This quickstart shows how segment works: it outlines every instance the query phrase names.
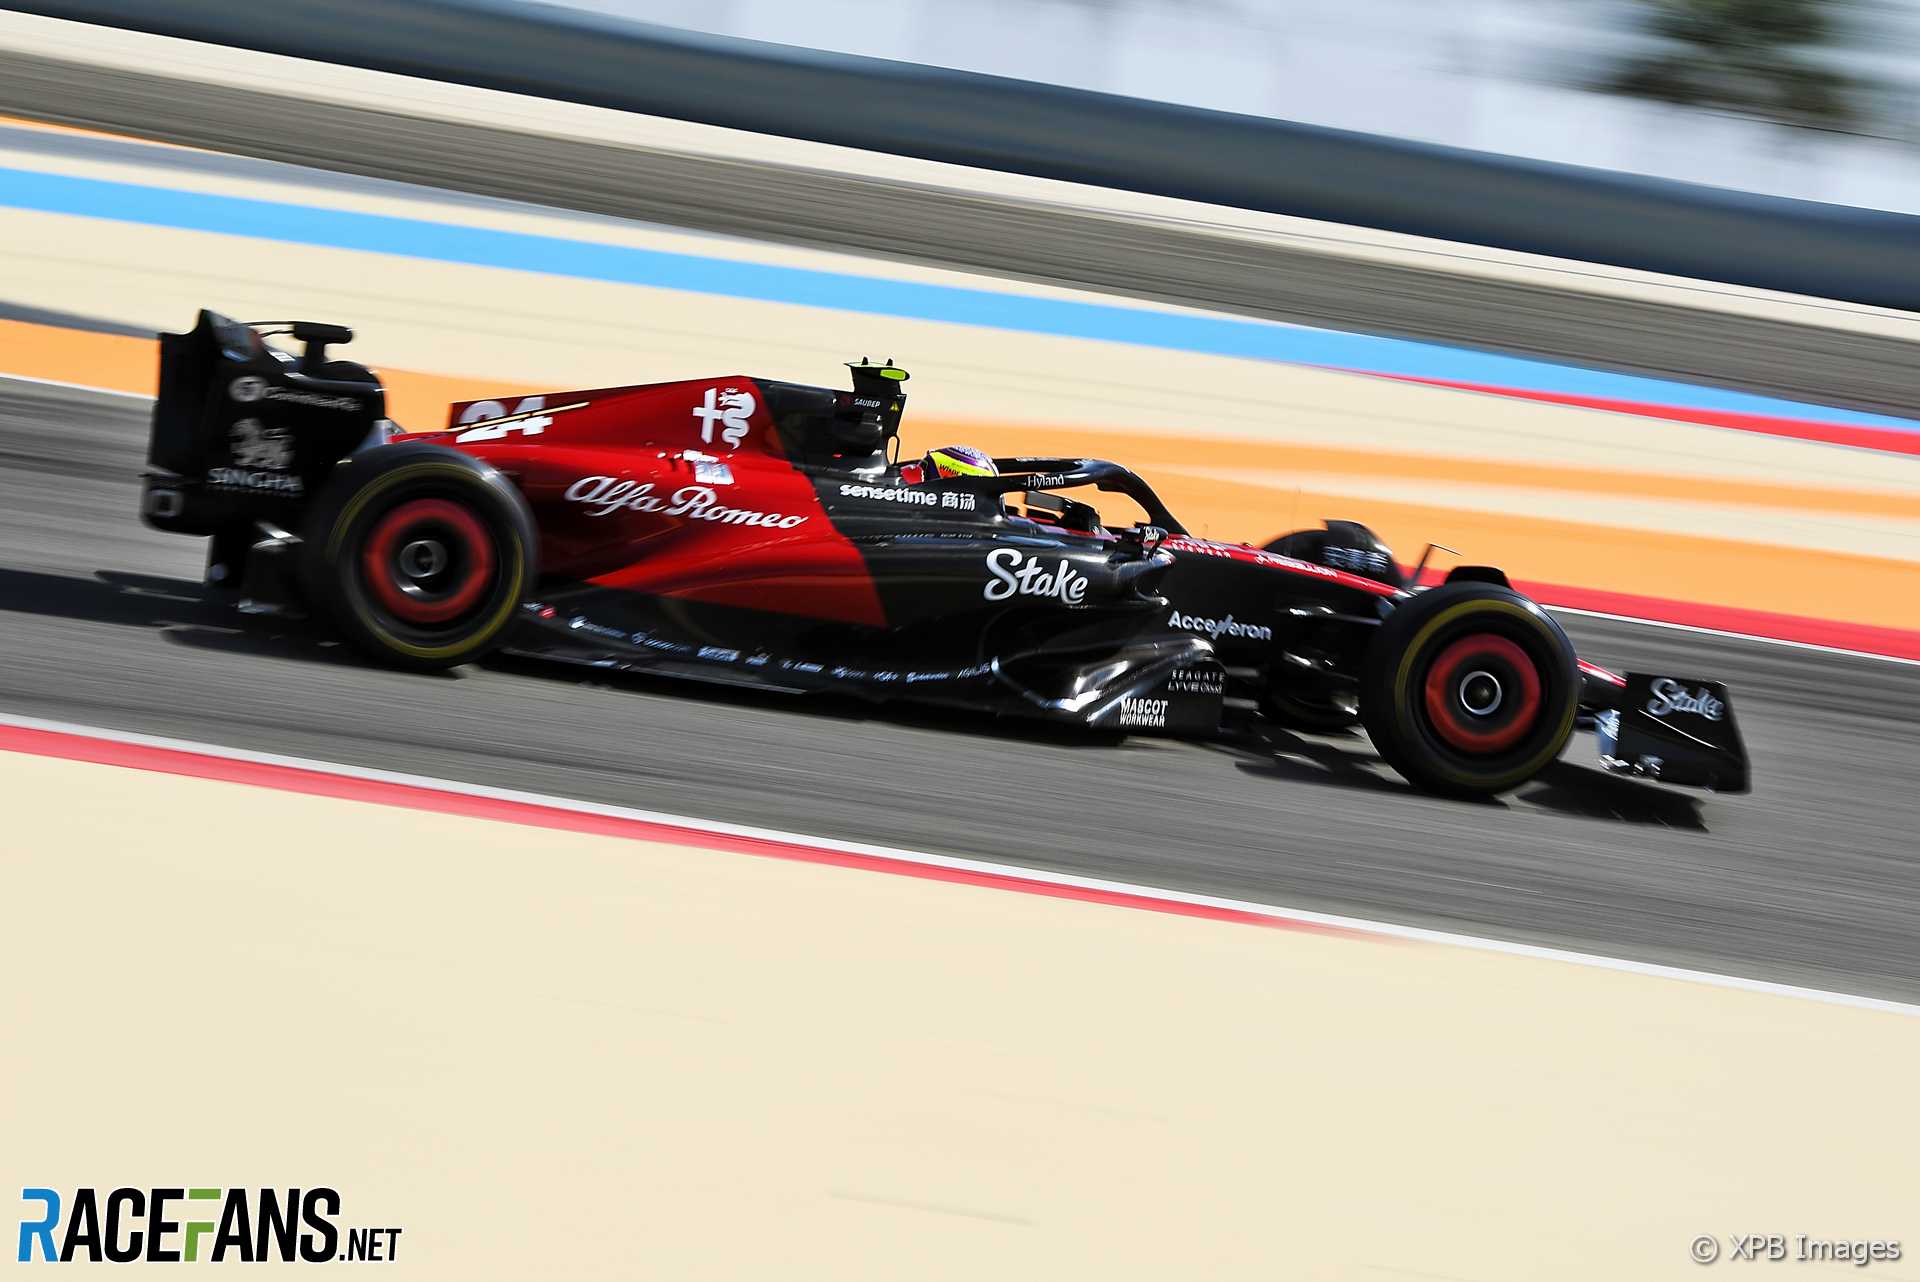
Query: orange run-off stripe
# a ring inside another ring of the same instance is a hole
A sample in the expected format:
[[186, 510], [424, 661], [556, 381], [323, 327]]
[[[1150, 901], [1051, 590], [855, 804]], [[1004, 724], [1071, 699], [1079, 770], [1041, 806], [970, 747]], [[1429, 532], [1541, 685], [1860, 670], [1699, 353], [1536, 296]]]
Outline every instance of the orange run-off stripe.
[[0, 114], [0, 126], [123, 141], [136, 141], [145, 145], [163, 147], [175, 150], [199, 150], [178, 144], [143, 138], [124, 132], [114, 132], [90, 127], [45, 121], [10, 115]]
[[[1497, 471], [1485, 461], [1307, 445], [1210, 442], [1151, 433], [918, 418], [909, 429], [918, 446], [959, 439], [1000, 454], [1056, 453], [1118, 458], [1142, 471], [1175, 511], [1186, 514], [1198, 533], [1256, 543], [1331, 515], [1363, 521], [1409, 560], [1431, 540], [1459, 548], [1469, 562], [1499, 564], [1516, 580], [1561, 586], [1560, 604], [1580, 605], [1565, 594], [1592, 590], [1645, 605], [1625, 612], [1676, 622], [1692, 607], [1753, 612], [1753, 618], [1798, 618], [1790, 639], [1810, 640], [1828, 622], [1847, 626], [1853, 638], [1881, 636], [1871, 647], [1838, 640], [1817, 643], [1906, 655], [1920, 653], [1920, 566], [1894, 559], [1510, 514], [1372, 498], [1314, 486], [1313, 473], [1360, 474], [1424, 481], [1443, 499], [1448, 482], [1483, 484]], [[1517, 488], [1910, 519], [1920, 517], [1920, 497], [1502, 462], [1496, 474]], [[157, 384], [153, 340], [0, 320], [0, 372], [152, 396]], [[554, 391], [547, 387], [383, 369], [391, 415], [404, 426], [441, 427], [451, 401]], [[1182, 475], [1199, 461], [1228, 463], [1250, 475], [1301, 475], [1303, 484], [1285, 485]], [[1896, 636], [1915, 632], [1911, 646]]]
[[[1917, 635], [1890, 653], [1920, 653], [1920, 565], [1896, 559], [1551, 519], [1452, 506], [1386, 500], [1315, 485], [1314, 467], [1333, 462], [1340, 471], [1411, 477], [1432, 482], [1441, 501], [1449, 479], [1483, 484], [1494, 469], [1485, 462], [1301, 446], [1172, 440], [1158, 434], [952, 422], [934, 429], [997, 453], [1034, 453], [1037, 438], [1052, 453], [1118, 458], [1139, 469], [1174, 512], [1211, 537], [1259, 542], [1332, 516], [1366, 523], [1409, 562], [1431, 541], [1462, 550], [1442, 563], [1499, 564], [1513, 579], [1637, 598], [1667, 621], [1683, 621], [1662, 605], [1674, 603], [1772, 612], [1814, 624], [1830, 621]], [[1586, 494], [1589, 477], [1599, 493], [1806, 509], [1878, 514], [1877, 496], [1567, 468], [1500, 464], [1500, 476], [1525, 475], [1516, 485]], [[1185, 476], [1179, 470], [1210, 454], [1253, 472], [1300, 473], [1301, 483], [1286, 486]], [[1913, 500], [1889, 495], [1884, 515], [1906, 516]], [[1809, 639], [1803, 626], [1793, 639]]]
[[[1501, 460], [1496, 474], [1486, 460], [1294, 443], [1224, 442], [1210, 455], [1205, 442], [1153, 433], [963, 421], [921, 416], [909, 425], [914, 434], [940, 440], [1018, 436], [1018, 443], [994, 447], [997, 452], [1034, 454], [1034, 438], [1086, 437], [1123, 446], [1128, 464], [1159, 474], [1168, 469], [1193, 469], [1197, 462], [1224, 462], [1245, 473], [1356, 474], [1443, 484], [1487, 485], [1495, 474], [1501, 487], [1725, 504], [1920, 520], [1920, 494], [1876, 493], [1763, 482], [1672, 476], [1654, 473]], [[8, 372], [152, 395], [157, 380], [152, 340], [0, 320], [0, 364]], [[442, 427], [449, 403], [483, 397], [508, 398], [559, 389], [382, 368], [392, 416], [416, 432]]]
[[[151, 396], [158, 390], [157, 343], [151, 339], [92, 332], [0, 319], [0, 373]], [[381, 370], [390, 416], [400, 423], [443, 425], [451, 402], [478, 397], [527, 395], [546, 389], [404, 371]]]
[[1547, 403], [1726, 428], [1765, 435], [1906, 454], [1920, 454], [1920, 431], [1913, 431], [1647, 403], [1636, 401], [1366, 370], [1341, 371], [1409, 383]]

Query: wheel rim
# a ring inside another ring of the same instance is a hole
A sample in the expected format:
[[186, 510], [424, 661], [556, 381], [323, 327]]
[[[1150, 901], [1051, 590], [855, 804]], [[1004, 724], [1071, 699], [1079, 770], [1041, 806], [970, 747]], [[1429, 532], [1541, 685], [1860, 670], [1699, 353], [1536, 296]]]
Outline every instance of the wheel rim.
[[363, 576], [374, 599], [394, 619], [413, 626], [434, 626], [457, 619], [479, 605], [493, 577], [496, 563], [494, 540], [483, 522], [465, 506], [445, 499], [415, 499], [396, 506], [382, 516], [368, 535], [362, 557]]
[[1543, 706], [1541, 677], [1536, 663], [1518, 643], [1502, 635], [1476, 632], [1452, 643], [1437, 655], [1428, 671], [1424, 694], [1426, 716], [1436, 735], [1449, 748], [1468, 755], [1483, 756], [1505, 752], [1521, 742], [1538, 724]]

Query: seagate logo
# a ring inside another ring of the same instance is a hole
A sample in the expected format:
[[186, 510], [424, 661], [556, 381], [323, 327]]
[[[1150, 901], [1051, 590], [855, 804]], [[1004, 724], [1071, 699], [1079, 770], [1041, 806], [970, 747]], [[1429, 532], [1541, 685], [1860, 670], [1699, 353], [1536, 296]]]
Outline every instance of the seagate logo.
[[1225, 676], [1222, 670], [1215, 668], [1175, 669], [1166, 686], [1167, 692], [1175, 694], [1194, 694], [1210, 696], [1223, 694], [1225, 689]]

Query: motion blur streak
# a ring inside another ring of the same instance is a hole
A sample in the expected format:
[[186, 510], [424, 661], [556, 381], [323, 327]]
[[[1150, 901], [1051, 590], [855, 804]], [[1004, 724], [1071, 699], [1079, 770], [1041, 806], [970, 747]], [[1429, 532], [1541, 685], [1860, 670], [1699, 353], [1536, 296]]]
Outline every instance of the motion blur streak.
[[1514, 351], [1907, 415], [1919, 412], [1912, 318], [1896, 313], [1513, 254], [773, 138], [14, 16], [0, 13], [0, 30], [36, 53], [0, 51], [0, 104], [18, 112], [347, 171], [783, 243], [855, 249], [1260, 316]]
[[[145, 407], [121, 398], [8, 384], [0, 429], [0, 639], [17, 659], [0, 677], [0, 700], [21, 713], [136, 729], [674, 811], [693, 795], [711, 817], [1450, 929], [1870, 995], [1918, 996], [1920, 903], [1901, 871], [1919, 817], [1913, 742], [1887, 730], [1920, 710], [1900, 668], [1836, 656], [1689, 638], [1692, 661], [1729, 677], [1769, 789], [1736, 805], [1705, 802], [1564, 765], [1493, 812], [1415, 797], [1381, 776], [1363, 742], [1272, 736], [1257, 744], [1099, 748], [1012, 739], [985, 727], [619, 682], [616, 690], [494, 666], [436, 682], [368, 669], [294, 630], [236, 620], [201, 593], [197, 550], [146, 536], [132, 518]], [[804, 381], [852, 354], [892, 355], [916, 369], [914, 448], [953, 432], [988, 446], [1050, 444], [1131, 458], [1223, 533], [1259, 539], [1328, 514], [1372, 520], [1406, 553], [1435, 537], [1533, 580], [1892, 627], [1917, 623], [1920, 594], [1889, 590], [1915, 573], [1914, 458], [1509, 400], [1279, 364], [857, 312], [618, 284], [40, 212], [0, 210], [8, 304], [24, 309], [5, 335], [18, 373], [151, 390], [151, 345], [126, 331], [182, 325], [202, 303], [251, 317], [298, 313], [357, 326], [356, 358], [399, 371], [400, 412], [432, 425], [453, 379], [471, 396], [752, 366]], [[1912, 346], [1880, 331], [1894, 322], [1768, 300], [1679, 308], [1672, 285], [1573, 293], [1520, 266], [1436, 272], [1430, 258], [1203, 228], [1157, 213], [1138, 217], [769, 164], [629, 148], [282, 98], [275, 114], [234, 90], [178, 83], [149, 113], [198, 112], [204, 141], [229, 135], [287, 155], [364, 148], [362, 167], [764, 238], [723, 241], [388, 183], [70, 134], [6, 133], [9, 166], [100, 182], [179, 186], [225, 196], [1079, 302], [1089, 285], [1244, 312], [1340, 310], [1365, 328], [1486, 339], [1493, 314], [1532, 351], [1593, 352], [1641, 374], [1711, 375], [1766, 396], [1912, 398]], [[1671, 668], [1674, 638], [1614, 622], [1575, 620], [1582, 651], [1620, 667]], [[922, 800], [961, 771], [994, 803], [873, 806], [875, 781]], [[877, 268], [822, 244], [914, 259]], [[1005, 268], [992, 282], [954, 272], [954, 262]], [[110, 81], [145, 92], [151, 69]], [[78, 107], [71, 85], [34, 82]], [[1093, 832], [1088, 796], [1109, 819]]]
[[[0, 706], [14, 713], [681, 814], [695, 797], [705, 819], [1020, 865], [1904, 1001], [1920, 1000], [1920, 893], [1906, 874], [1920, 815], [1920, 747], [1903, 728], [1920, 717], [1920, 695], [1903, 667], [1836, 656], [1573, 618], [1568, 626], [1581, 650], [1626, 668], [1661, 670], [1681, 657], [1727, 677], [1767, 787], [1735, 804], [1634, 784], [1567, 761], [1493, 808], [1424, 798], [1384, 775], [1362, 739], [1302, 739], [1276, 730], [1253, 742], [1207, 746], [1135, 741], [1112, 749], [933, 715], [874, 716], [857, 706], [541, 671], [505, 662], [437, 681], [366, 667], [296, 628], [240, 620], [200, 588], [201, 554], [187, 541], [149, 538], [132, 520], [146, 408], [137, 401], [0, 381], [0, 452], [17, 461], [0, 474], [0, 645], [13, 658], [0, 675]], [[941, 784], [968, 777], [993, 805], [952, 797]]]
[[[1079, 453], [1126, 458], [1154, 470], [1171, 501], [1218, 535], [1257, 540], [1339, 510], [1368, 522], [1406, 551], [1436, 539], [1531, 582], [1574, 590], [1546, 598], [1580, 606], [1591, 589], [1729, 609], [1762, 601], [1775, 613], [1868, 628], [1920, 629], [1920, 595], [1865, 590], [1920, 562], [1920, 523], [1905, 490], [1920, 482], [1920, 462], [1627, 415], [1604, 415], [1365, 379], [1265, 360], [1153, 348], [1153, 377], [1143, 377], [1136, 345], [1080, 336], [1087, 321], [1124, 321], [1130, 336], [1257, 334], [1276, 351], [1300, 356], [1351, 337], [1114, 303], [1076, 292], [735, 241], [706, 241], [665, 231], [163, 148], [18, 130], [8, 139], [24, 194], [131, 192], [191, 211], [194, 230], [40, 211], [0, 210], [10, 233], [9, 290], [16, 305], [85, 314], [69, 325], [167, 327], [211, 300], [234, 314], [344, 316], [361, 329], [363, 359], [402, 371], [395, 408], [409, 427], [438, 426], [447, 400], [636, 379], [747, 365], [804, 381], [852, 353], [880, 350], [911, 363], [921, 379], [908, 444], [949, 436], [1015, 454], [1030, 448], [1036, 431]], [[90, 352], [125, 340], [37, 332], [5, 369], [78, 383]], [[978, 323], [1041, 316], [1058, 334], [925, 318], [962, 299]], [[260, 239], [318, 231], [374, 237], [355, 250]], [[597, 274], [613, 263], [639, 284], [527, 272], [540, 264]], [[463, 256], [512, 266], [433, 262], [371, 248]], [[1393, 350], [1456, 363], [1479, 358], [1403, 343]], [[876, 317], [889, 301], [912, 316]], [[73, 262], [72, 244], [90, 244], [87, 261]], [[1665, 383], [1676, 398], [1708, 394]]]
[[1346, 939], [1438, 945], [1551, 961], [1920, 1018], [1919, 1005], [1558, 950], [1354, 918], [856, 842], [828, 841], [799, 834], [387, 771], [0, 714], [0, 751], [547, 829], [640, 841], [664, 841], [695, 849], [815, 864], [1232, 924], [1294, 929]]
[[1819, 419], [1803, 427], [1844, 424], [1920, 435], [1920, 422], [1716, 389], [1367, 336], [1262, 324], [1230, 319], [803, 269], [422, 221], [17, 170], [0, 170], [0, 201], [13, 208], [485, 267], [509, 267], [551, 275], [768, 302], [835, 307], [871, 315], [985, 326], [1009, 331], [1140, 345], [1201, 354], [1310, 364], [1525, 396], [1507, 385], [1561, 398], [1610, 401], [1661, 417], [1673, 406], [1731, 418]]
[[[1547, 601], [1920, 656], [1920, 370], [1911, 317], [1420, 245], [1116, 196], [695, 131], [214, 51], [143, 59], [103, 34], [113, 67], [0, 50], [0, 106], [357, 170], [362, 177], [0, 121], [0, 758], [8, 799], [0, 962], [14, 973], [0, 1016], [34, 1042], [9, 1062], [0, 1131], [30, 1179], [178, 1170], [329, 1180], [406, 1226], [419, 1274], [749, 1278], [1336, 1276], [1615, 1279], [1697, 1275], [1685, 1244], [1706, 1228], [1904, 1231], [1920, 1114], [1900, 1107], [1920, 1040], [1920, 739], [1912, 663], [1568, 613], [1580, 653], [1616, 669], [1726, 678], [1756, 760], [1753, 796], [1689, 795], [1582, 766], [1587, 744], [1502, 799], [1467, 805], [1411, 791], [1358, 734], [1303, 736], [1239, 719], [1212, 741], [1062, 738], [1033, 727], [494, 659], [431, 677], [372, 667], [304, 623], [242, 613], [202, 583], [206, 549], [137, 523], [156, 329], [183, 327], [198, 308], [349, 323], [407, 427], [439, 427], [448, 401], [745, 369], [812, 382], [863, 352], [913, 367], [909, 453], [941, 440], [1124, 458], [1204, 532], [1259, 540], [1328, 515], [1368, 520], [1410, 560], [1430, 537], [1506, 567]], [[126, 1048], [162, 1049], [130, 1092]]]

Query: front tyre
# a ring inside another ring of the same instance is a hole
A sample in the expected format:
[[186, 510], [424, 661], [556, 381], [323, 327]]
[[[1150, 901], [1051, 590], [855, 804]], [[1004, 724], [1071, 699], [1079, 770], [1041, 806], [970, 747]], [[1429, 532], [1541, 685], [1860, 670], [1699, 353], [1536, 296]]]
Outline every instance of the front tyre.
[[1581, 687], [1574, 650], [1561, 628], [1534, 603], [1506, 588], [1472, 581], [1439, 588], [1409, 598], [1383, 623], [1370, 646], [1362, 678], [1361, 717], [1381, 758], [1416, 786], [1442, 793], [1491, 796], [1530, 779], [1558, 757], [1572, 732]]
[[534, 578], [537, 535], [526, 501], [505, 477], [476, 458], [430, 443], [404, 443], [373, 449], [338, 466], [307, 517], [302, 570], [310, 597], [359, 650], [385, 663], [418, 670], [444, 669], [480, 658], [497, 646]]

